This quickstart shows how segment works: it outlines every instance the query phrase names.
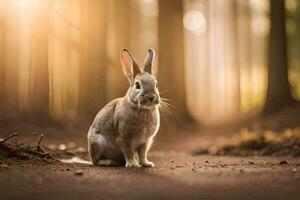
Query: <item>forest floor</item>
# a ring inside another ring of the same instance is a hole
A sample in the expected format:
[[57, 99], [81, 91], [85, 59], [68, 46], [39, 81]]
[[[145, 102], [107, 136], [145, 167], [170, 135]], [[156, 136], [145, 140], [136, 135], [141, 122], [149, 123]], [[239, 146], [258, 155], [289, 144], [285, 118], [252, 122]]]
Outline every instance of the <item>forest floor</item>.
[[[20, 135], [10, 139], [4, 143], [0, 141], [0, 199], [46, 199], [179, 199], [273, 199], [299, 199], [300, 193], [300, 157], [292, 152], [298, 152], [298, 143], [292, 143], [296, 150], [287, 149], [276, 155], [276, 147], [272, 154], [264, 154], [255, 148], [239, 149], [245, 153], [220, 152], [229, 145], [228, 141], [233, 142], [237, 148], [241, 148], [246, 142], [259, 140], [263, 137], [268, 141], [267, 145], [271, 145], [293, 138], [298, 138], [300, 109], [290, 108], [278, 114], [249, 123], [241, 129], [210, 129], [194, 130], [182, 128], [173, 134], [164, 134], [162, 130], [150, 153], [149, 159], [156, 164], [155, 168], [128, 169], [123, 167], [96, 167], [89, 164], [79, 163], [72, 163], [72, 161], [80, 162], [87, 158], [85, 133], [71, 135], [49, 134], [44, 133], [45, 137], [41, 144], [44, 149], [39, 149], [40, 138], [38, 134], [26, 133]], [[58, 159], [66, 159], [64, 163], [51, 158], [46, 151]], [[3, 139], [7, 134], [2, 133], [9, 130], [2, 127], [0, 134]]]

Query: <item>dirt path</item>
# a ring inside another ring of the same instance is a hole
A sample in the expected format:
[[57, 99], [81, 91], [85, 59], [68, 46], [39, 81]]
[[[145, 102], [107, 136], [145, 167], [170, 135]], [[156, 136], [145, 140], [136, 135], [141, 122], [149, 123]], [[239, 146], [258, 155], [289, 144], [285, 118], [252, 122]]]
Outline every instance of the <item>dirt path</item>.
[[[31, 164], [26, 163], [15, 166], [9, 166], [1, 165], [0, 170], [0, 200], [11, 199], [86, 199], [265, 199], [299, 199], [300, 193], [300, 159], [287, 158], [253, 157], [244, 158], [238, 157], [227, 157], [193, 156], [183, 153], [177, 153], [173, 151], [153, 151], [151, 155], [152, 160], [156, 163], [156, 168], [146, 169], [129, 169], [118, 167], [113, 168], [105, 167], [96, 167], [80, 164]], [[290, 164], [279, 164], [284, 159]]]
[[[192, 133], [181, 133], [159, 134], [150, 153], [150, 159], [156, 164], [155, 168], [128, 169], [121, 167], [95, 167], [90, 165], [54, 163], [49, 164], [40, 162], [25, 161], [8, 165], [0, 160], [0, 200], [13, 199], [31, 200], [68, 199], [108, 200], [115, 199], [151, 199], [218, 199], [223, 200], [246, 199], [259, 199], [266, 200], [271, 199], [298, 200], [300, 196], [300, 158], [286, 157], [235, 157], [213, 156], [192, 156], [191, 152], [209, 144], [214, 144], [219, 136], [226, 137], [224, 130], [219, 131]], [[86, 147], [86, 133], [82, 131], [72, 135], [59, 132], [49, 132], [43, 141], [43, 145], [75, 143], [77, 146]], [[35, 146], [39, 138], [32, 138], [32, 131], [28, 131], [27, 135], [18, 137], [18, 141], [25, 141]], [[1, 133], [12, 133], [10, 129]], [[279, 164], [285, 160], [288, 164]]]

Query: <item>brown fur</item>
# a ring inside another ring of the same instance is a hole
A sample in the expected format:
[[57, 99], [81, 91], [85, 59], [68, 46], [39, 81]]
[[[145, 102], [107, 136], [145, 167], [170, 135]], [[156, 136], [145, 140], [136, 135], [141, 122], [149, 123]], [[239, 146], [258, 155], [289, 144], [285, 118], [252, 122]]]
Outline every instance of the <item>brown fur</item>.
[[[126, 167], [138, 167], [140, 166], [153, 167], [154, 163], [147, 161], [147, 153], [151, 146], [153, 139], [157, 132], [159, 127], [160, 121], [158, 106], [160, 102], [159, 92], [156, 86], [156, 81], [154, 76], [146, 72], [139, 71], [139, 69], [135, 69], [139, 73], [133, 74], [133, 64], [137, 65], [135, 60], [123, 61], [123, 58], [127, 59], [132, 57], [126, 49], [126, 56], [121, 56], [121, 60], [123, 67], [124, 74], [128, 77], [131, 87], [129, 88], [125, 97], [113, 100], [100, 110], [89, 130], [88, 135], [89, 151], [92, 162], [95, 165], [101, 165], [104, 163], [121, 163], [126, 162]], [[148, 70], [152, 62], [148, 55], [145, 65]], [[151, 49], [152, 58], [153, 60], [154, 54]], [[140, 85], [140, 88], [136, 86], [136, 84]], [[131, 68], [131, 71], [125, 71]]]

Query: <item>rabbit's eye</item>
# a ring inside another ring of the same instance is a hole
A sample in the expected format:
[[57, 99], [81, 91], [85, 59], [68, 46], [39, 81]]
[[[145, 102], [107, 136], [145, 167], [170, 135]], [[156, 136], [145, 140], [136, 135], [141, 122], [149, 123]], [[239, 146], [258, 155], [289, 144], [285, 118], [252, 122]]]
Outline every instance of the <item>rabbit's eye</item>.
[[135, 82], [135, 88], [137, 89], [141, 89], [140, 83], [139, 82]]

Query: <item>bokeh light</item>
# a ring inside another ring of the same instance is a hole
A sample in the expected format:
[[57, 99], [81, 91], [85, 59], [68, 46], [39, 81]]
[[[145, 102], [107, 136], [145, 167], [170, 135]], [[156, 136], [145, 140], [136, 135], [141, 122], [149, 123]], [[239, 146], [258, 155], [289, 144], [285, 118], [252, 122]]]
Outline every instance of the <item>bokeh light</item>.
[[191, 10], [193, 11], [190, 11], [185, 14], [183, 19], [184, 27], [191, 32], [195, 34], [199, 35], [204, 34], [207, 28], [207, 21], [204, 15], [201, 11], [195, 10]]

